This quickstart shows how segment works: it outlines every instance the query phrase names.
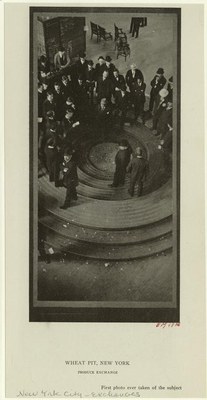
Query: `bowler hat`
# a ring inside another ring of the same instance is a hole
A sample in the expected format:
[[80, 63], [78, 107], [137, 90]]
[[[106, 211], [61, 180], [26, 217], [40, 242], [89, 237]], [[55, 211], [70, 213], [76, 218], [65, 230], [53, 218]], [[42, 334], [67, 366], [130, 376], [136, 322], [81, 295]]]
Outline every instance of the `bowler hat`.
[[93, 66], [94, 64], [95, 63], [91, 60], [89, 60], [88, 63], [88, 65]]
[[71, 147], [70, 149], [69, 147], [65, 149], [64, 154], [64, 155], [68, 156], [73, 155], [73, 151]]
[[108, 62], [110, 62], [112, 60], [110, 56], [106, 56], [106, 59], [104, 59]]
[[160, 67], [159, 69], [158, 67], [157, 73], [160, 74], [164, 74], [164, 69]]

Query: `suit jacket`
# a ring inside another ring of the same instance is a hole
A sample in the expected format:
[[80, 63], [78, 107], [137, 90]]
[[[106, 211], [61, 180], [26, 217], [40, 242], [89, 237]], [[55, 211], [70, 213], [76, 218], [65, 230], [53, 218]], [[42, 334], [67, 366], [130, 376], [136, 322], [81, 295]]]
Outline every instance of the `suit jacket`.
[[109, 78], [112, 79], [113, 79], [113, 72], [115, 69], [115, 67], [113, 63], [110, 63], [109, 68], [105, 63], [105, 68], [103, 69], [109, 73]]
[[118, 75], [118, 78], [113, 77], [115, 76], [112, 77], [112, 81], [114, 88], [114, 92], [116, 93], [116, 90], [115, 90], [117, 87], [120, 91], [121, 86], [125, 85], [125, 80], [123, 75]]
[[86, 80], [86, 84], [87, 90], [92, 90], [95, 86], [96, 76], [95, 69], [93, 68], [89, 71], [87, 68], [85, 76]]
[[86, 61], [82, 64], [80, 60], [79, 60], [76, 62], [76, 66], [77, 76], [80, 75], [82, 75], [84, 81], [86, 78], [86, 72], [88, 68], [88, 64], [86, 60], [84, 60]]
[[123, 112], [128, 110], [131, 105], [131, 100], [130, 95], [127, 91], [123, 97], [121, 91], [117, 91], [115, 95], [115, 102], [118, 108]]
[[105, 64], [100, 65], [98, 62], [95, 67], [95, 74], [96, 80], [97, 80], [102, 77], [103, 73], [105, 70]]
[[168, 125], [169, 123], [172, 127], [172, 108], [170, 109], [164, 109], [159, 118], [157, 126], [157, 132], [158, 130], [160, 134], [165, 135], [168, 130]]
[[56, 105], [55, 112], [56, 117], [57, 121], [61, 121], [64, 116], [64, 112], [63, 111], [65, 100], [64, 96], [61, 91], [58, 94], [56, 90], [54, 90], [54, 100]]
[[169, 93], [167, 97], [167, 100], [171, 102], [173, 102], [173, 90], [170, 85], [171, 84], [168, 84], [167, 89]]
[[158, 96], [159, 91], [164, 87], [166, 82], [166, 78], [163, 76], [161, 76], [159, 80], [156, 83], [156, 75], [155, 75], [151, 82], [151, 88], [152, 86], [150, 94], [155, 97], [157, 94]]
[[67, 101], [65, 100], [69, 97], [73, 97], [74, 87], [73, 83], [72, 82], [68, 82], [67, 86], [66, 84], [65, 86], [62, 82], [61, 88], [61, 92], [63, 96], [65, 101]]
[[73, 115], [69, 121], [67, 118], [63, 118], [62, 125], [63, 131], [65, 136], [69, 136], [68, 135], [71, 130], [72, 128], [73, 130], [73, 125], [76, 121], [77, 122], [74, 116]]
[[45, 130], [46, 134], [46, 137], [50, 137], [56, 134], [56, 133], [58, 129], [58, 125], [57, 121], [48, 118], [46, 121]]
[[119, 150], [116, 155], [115, 158], [116, 170], [119, 170], [125, 172], [128, 165], [130, 161], [130, 155], [131, 153], [129, 148], [124, 149], [120, 150]]
[[155, 99], [154, 115], [155, 117], [159, 117], [164, 110], [165, 110], [167, 106], [167, 102], [166, 99], [162, 100], [161, 102], [159, 94]]
[[38, 91], [38, 117], [43, 117], [43, 104], [44, 100], [43, 93], [42, 93]]
[[136, 82], [138, 77], [139, 78], [142, 79], [144, 82], [144, 78], [142, 72], [138, 69], [135, 70], [135, 75], [133, 78], [132, 71], [130, 70], [128, 70], [126, 74], [126, 82], [130, 90], [131, 90], [132, 83]]
[[88, 101], [87, 90], [86, 85], [84, 83], [81, 85], [80, 86], [79, 83], [75, 86], [75, 99], [77, 106], [77, 108], [87, 106]]
[[43, 114], [44, 118], [47, 118], [47, 112], [50, 111], [54, 111], [55, 113], [56, 109], [56, 104], [53, 100], [52, 104], [47, 98], [43, 103]]
[[50, 72], [50, 67], [48, 62], [46, 60], [46, 63], [41, 63], [39, 60], [38, 65], [38, 79], [41, 81], [43, 77], [43, 74], [47, 74], [46, 75]]
[[140, 102], [145, 102], [145, 96], [146, 84], [143, 82], [140, 86], [137, 82], [137, 81], [132, 83], [131, 90], [134, 100]]
[[[63, 179], [63, 183], [66, 188], [70, 188], [72, 186], [77, 186], [78, 184], [77, 166], [75, 161], [73, 160], [75, 159], [72, 159], [68, 162], [63, 161], [62, 167], [63, 171]], [[68, 171], [65, 171], [63, 170], [67, 170]]]
[[97, 88], [98, 98], [99, 100], [103, 98], [105, 98], [109, 100], [110, 102], [113, 91], [113, 85], [112, 81], [108, 78], [107, 77], [104, 81], [103, 78], [100, 78], [97, 83]]

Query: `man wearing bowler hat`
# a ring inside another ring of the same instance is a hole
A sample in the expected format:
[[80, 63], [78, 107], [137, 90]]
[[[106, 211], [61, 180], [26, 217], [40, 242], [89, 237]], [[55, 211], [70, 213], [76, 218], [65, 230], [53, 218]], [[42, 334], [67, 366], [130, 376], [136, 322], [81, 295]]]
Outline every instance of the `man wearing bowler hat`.
[[105, 65], [105, 60], [103, 56], [99, 56], [98, 58], [98, 62], [95, 67], [95, 71], [96, 81], [101, 77], [102, 77], [103, 73], [105, 69], [106, 63]]
[[79, 59], [76, 64], [77, 77], [81, 75], [85, 81], [85, 76], [87, 68], [87, 65], [88, 63], [86, 59], [86, 55], [82, 50], [79, 54]]
[[138, 197], [142, 195], [143, 187], [143, 181], [147, 179], [146, 178], [148, 173], [148, 161], [143, 157], [143, 153], [141, 148], [139, 146], [136, 150], [136, 154], [135, 155], [131, 160], [127, 168], [127, 172], [131, 172], [130, 179], [130, 187], [128, 191], [132, 198], [134, 194], [135, 185], [139, 186], [138, 187], [138, 191], [137, 193]]
[[73, 156], [73, 150], [69, 148], [65, 150], [64, 155], [64, 160], [62, 165], [63, 177], [63, 185], [66, 189], [66, 195], [64, 204], [59, 208], [64, 209], [70, 208], [71, 200], [77, 200], [77, 194], [76, 187], [78, 186], [78, 182], [77, 167], [76, 162]]
[[105, 59], [105, 70], [108, 71], [109, 77], [111, 79], [113, 79], [113, 72], [115, 69], [115, 67], [113, 63], [111, 63], [112, 60], [110, 56], [107, 55]]
[[157, 71], [155, 76], [154, 77], [151, 82], [151, 88], [149, 106], [149, 111], [152, 113], [155, 100], [158, 95], [160, 90], [164, 87], [166, 83], [166, 79], [164, 76], [164, 69], [160, 67]]

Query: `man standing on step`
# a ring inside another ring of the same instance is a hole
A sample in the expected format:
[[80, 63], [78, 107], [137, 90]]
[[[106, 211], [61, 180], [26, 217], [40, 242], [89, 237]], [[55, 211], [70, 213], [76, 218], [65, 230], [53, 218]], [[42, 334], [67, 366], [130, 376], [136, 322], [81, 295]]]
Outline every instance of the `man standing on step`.
[[59, 208], [64, 209], [66, 209], [70, 207], [71, 200], [77, 200], [77, 193], [76, 188], [78, 185], [77, 165], [74, 156], [73, 158], [73, 153], [72, 149], [67, 149], [64, 154], [64, 159], [62, 167], [63, 167], [63, 185], [66, 189], [66, 195], [64, 204]]
[[115, 157], [115, 161], [116, 167], [114, 175], [113, 183], [108, 186], [110, 187], [114, 187], [123, 186], [125, 181], [125, 179], [126, 169], [130, 161], [130, 158], [132, 151], [131, 147], [127, 140], [123, 139], [120, 143], [119, 145], [119, 149]]
[[139, 146], [136, 150], [136, 154], [135, 155], [131, 160], [127, 168], [127, 172], [131, 172], [130, 181], [130, 187], [128, 191], [131, 196], [133, 198], [135, 185], [139, 186], [138, 187], [138, 194], [137, 192], [138, 197], [142, 195], [143, 187], [143, 181], [147, 179], [146, 178], [148, 173], [148, 162], [144, 157], [143, 159], [143, 154], [142, 150]]

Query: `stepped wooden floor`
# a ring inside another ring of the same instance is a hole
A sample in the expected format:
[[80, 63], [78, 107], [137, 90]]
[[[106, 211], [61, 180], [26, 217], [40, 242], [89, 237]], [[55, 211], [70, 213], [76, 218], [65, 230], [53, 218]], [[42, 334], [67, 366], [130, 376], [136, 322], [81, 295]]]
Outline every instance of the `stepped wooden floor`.
[[72, 253], [87, 257], [110, 260], [133, 259], [145, 257], [165, 252], [172, 247], [172, 190], [171, 173], [165, 163], [162, 152], [157, 149], [158, 141], [147, 128], [140, 125], [127, 128], [121, 131], [114, 130], [107, 142], [112, 143], [118, 143], [122, 138], [126, 138], [133, 148], [141, 146], [149, 162], [149, 174], [144, 189], [142, 197], [137, 198], [136, 191], [134, 198], [130, 197], [127, 190], [129, 186], [129, 176], [126, 177], [125, 186], [118, 188], [111, 188], [107, 185], [113, 181], [113, 168], [104, 170], [94, 163], [91, 154], [93, 147], [102, 143], [97, 138], [97, 134], [93, 132], [88, 134], [76, 137], [76, 144], [79, 148], [81, 155], [78, 168], [79, 184], [77, 188], [78, 200], [73, 202], [68, 210], [62, 210], [58, 207], [64, 202], [65, 194], [65, 188], [57, 188], [48, 181], [48, 177], [43, 170], [39, 179], [39, 201], [42, 212], [40, 222], [47, 231], [47, 243], [56, 250], [65, 253]]

